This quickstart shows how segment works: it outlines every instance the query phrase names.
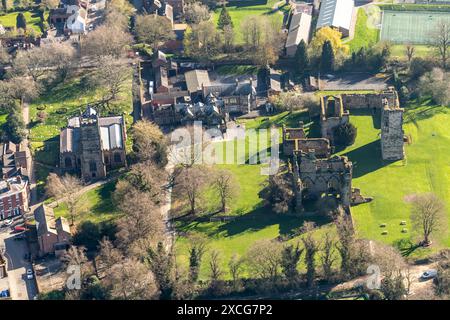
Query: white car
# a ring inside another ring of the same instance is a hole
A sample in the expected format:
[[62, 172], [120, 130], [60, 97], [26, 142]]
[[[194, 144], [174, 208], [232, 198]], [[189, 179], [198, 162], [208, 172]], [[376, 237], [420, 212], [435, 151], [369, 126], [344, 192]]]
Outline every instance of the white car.
[[26, 276], [27, 274], [27, 279], [30, 280], [31, 280], [35, 277], [34, 276], [32, 269], [27, 269]]
[[424, 280], [426, 280], [434, 278], [437, 276], [437, 270], [433, 269], [429, 269], [424, 272], [423, 273], [420, 278]]

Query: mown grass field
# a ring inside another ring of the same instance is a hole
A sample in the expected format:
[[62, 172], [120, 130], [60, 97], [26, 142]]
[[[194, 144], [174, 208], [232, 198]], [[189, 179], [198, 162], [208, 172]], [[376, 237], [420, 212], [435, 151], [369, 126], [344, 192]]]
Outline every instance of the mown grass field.
[[[31, 27], [39, 36], [42, 32], [40, 26], [40, 19], [37, 13], [36, 12], [24, 11], [23, 13], [25, 17], [27, 24], [27, 28]], [[16, 19], [19, 12], [12, 12], [4, 15], [0, 15], [0, 24], [4, 26], [5, 27], [16, 27]]]
[[[235, 253], [242, 258], [254, 242], [263, 239], [275, 239], [280, 236], [286, 236], [292, 234], [303, 225], [305, 220], [296, 216], [279, 214], [274, 213], [270, 207], [265, 206], [259, 194], [267, 180], [269, 176], [261, 175], [262, 164], [251, 165], [247, 164], [241, 165], [218, 165], [217, 167], [231, 171], [239, 187], [237, 196], [230, 206], [227, 216], [236, 216], [235, 220], [226, 222], [210, 222], [209, 217], [201, 216], [190, 222], [184, 222], [178, 221], [175, 225], [179, 233], [176, 242], [176, 250], [177, 262], [187, 268], [189, 261], [189, 240], [184, 236], [191, 232], [200, 232], [208, 237], [208, 251], [219, 250], [221, 257], [221, 266], [225, 276], [228, 280], [231, 276], [228, 271], [228, 262]], [[300, 119], [304, 121], [310, 134], [314, 134], [315, 127], [313, 123], [308, 121], [307, 112], [296, 112], [292, 114], [284, 112], [274, 116], [257, 118], [253, 120], [239, 121], [248, 129], [267, 129], [273, 126], [279, 127], [284, 123], [289, 126], [295, 126]], [[325, 232], [334, 232], [334, 227], [321, 217], [307, 219], [314, 222], [320, 227], [314, 231], [314, 235], [318, 240], [322, 238]], [[214, 192], [209, 189], [202, 204], [208, 214], [216, 209], [217, 198], [211, 195]], [[206, 279], [210, 270], [208, 266], [209, 257], [207, 252], [202, 264], [200, 277]], [[287, 242], [300, 242], [301, 236], [295, 236]], [[245, 269], [244, 276], [251, 276], [249, 270]], [[218, 143], [218, 148], [222, 148], [222, 143]]]
[[[98, 223], [115, 219], [121, 215], [113, 204], [111, 198], [115, 188], [116, 181], [112, 181], [94, 189], [90, 190], [82, 195], [79, 202], [79, 208], [80, 214], [75, 218], [75, 222], [77, 225], [85, 221], [89, 221], [94, 223]], [[56, 217], [63, 216], [70, 220], [67, 210], [67, 204], [62, 203], [54, 209], [55, 215]]]
[[[283, 17], [283, 9], [277, 10], [272, 9], [279, 0], [239, 0], [237, 1], [229, 1], [227, 5], [227, 9], [232, 19], [234, 28], [236, 43], [243, 43], [243, 31], [241, 27], [242, 22], [253, 16], [268, 16], [274, 24], [274, 28], [281, 28]], [[220, 6], [214, 11], [212, 19], [215, 24], [217, 24], [221, 10]]]
[[[404, 130], [406, 134], [411, 136], [412, 144], [406, 146], [406, 160], [392, 163], [386, 163], [381, 160], [381, 152], [378, 134], [379, 130], [374, 128], [372, 116], [368, 115], [355, 116], [351, 115], [351, 120], [358, 128], [358, 136], [355, 144], [340, 153], [347, 155], [354, 163], [354, 173], [353, 186], [360, 188], [365, 195], [373, 197], [374, 201], [351, 208], [359, 237], [382, 241], [391, 244], [396, 244], [405, 249], [406, 255], [409, 240], [415, 244], [415, 236], [411, 233], [410, 216], [410, 204], [407, 200], [416, 193], [433, 192], [446, 202], [447, 208], [450, 208], [450, 164], [448, 158], [450, 151], [450, 134], [448, 130], [448, 123], [450, 119], [450, 108], [428, 105], [429, 101], [422, 104], [411, 104], [406, 108]], [[411, 253], [411, 257], [422, 257], [441, 248], [450, 246], [450, 235], [444, 232], [436, 237], [434, 246], [429, 249], [419, 249]], [[406, 221], [408, 233], [400, 233], [404, 226], [400, 226], [401, 221]], [[388, 235], [382, 235], [382, 230], [388, 230]], [[380, 224], [386, 224], [386, 228], [380, 228]], [[450, 219], [450, 210], [446, 210]]]
[[374, 28], [370, 28], [368, 24], [368, 16], [363, 8], [359, 8], [357, 15], [357, 22], [356, 22], [354, 38], [350, 41], [348, 43], [351, 52], [357, 52], [361, 47], [367, 48], [375, 45], [378, 41], [379, 34], [379, 30]]
[[[424, 102], [406, 106], [404, 132], [412, 138], [412, 143], [406, 147], [407, 160], [388, 163], [381, 160], [379, 116], [364, 112], [351, 112], [351, 121], [358, 129], [358, 134], [355, 144], [339, 152], [339, 154], [348, 156], [354, 166], [353, 187], [360, 188], [363, 194], [375, 198], [372, 202], [353, 207], [352, 210], [358, 237], [379, 241], [399, 247], [405, 256], [415, 259], [424, 257], [450, 245], [450, 236], [446, 233], [439, 234], [431, 248], [413, 250], [412, 245], [416, 243], [416, 237], [411, 231], [409, 197], [417, 193], [426, 192], [433, 192], [443, 199], [450, 208], [450, 163], [448, 159], [450, 152], [450, 134], [447, 129], [450, 118], [450, 109], [432, 105], [429, 100]], [[240, 186], [239, 196], [233, 203], [227, 215], [237, 215], [236, 220], [225, 222], [212, 222], [207, 218], [200, 218], [188, 223], [179, 223], [175, 226], [181, 233], [176, 242], [177, 261], [186, 266], [188, 265], [188, 253], [189, 243], [183, 234], [195, 231], [203, 233], [209, 238], [208, 248], [218, 250], [222, 257], [222, 267], [225, 271], [225, 278], [229, 277], [227, 263], [233, 254], [243, 256], [254, 242], [261, 239], [274, 239], [279, 236], [289, 234], [302, 225], [304, 221], [298, 217], [274, 214], [269, 207], [264, 207], [261, 199], [258, 194], [267, 178], [260, 175], [260, 165], [222, 165], [233, 173]], [[286, 112], [272, 117], [263, 117], [245, 122], [247, 128], [268, 128], [272, 126], [294, 125], [301, 119], [305, 121], [310, 136], [317, 136], [318, 123], [309, 121], [305, 114], [297, 113], [290, 115]], [[316, 223], [320, 226], [313, 234], [318, 240], [322, 239], [325, 232], [335, 233], [334, 227], [317, 217]], [[202, 264], [201, 277], [206, 278], [208, 274], [208, 255]], [[404, 228], [408, 228], [407, 234], [400, 231]], [[294, 237], [291, 241], [299, 241], [300, 237]], [[406, 221], [406, 226], [401, 226], [400, 221]], [[384, 230], [388, 231], [388, 235], [381, 235]], [[386, 228], [381, 228], [380, 224], [386, 224]], [[450, 219], [450, 209], [448, 213]]]

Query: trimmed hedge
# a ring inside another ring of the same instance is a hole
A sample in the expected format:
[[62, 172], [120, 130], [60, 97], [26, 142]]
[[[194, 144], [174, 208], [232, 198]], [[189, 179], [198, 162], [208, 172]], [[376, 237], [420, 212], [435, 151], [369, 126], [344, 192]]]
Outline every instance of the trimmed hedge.
[[450, 12], [450, 5], [438, 5], [430, 4], [432, 5], [418, 4], [379, 4], [379, 6], [382, 10], [397, 11], [429, 11], [446, 12]]

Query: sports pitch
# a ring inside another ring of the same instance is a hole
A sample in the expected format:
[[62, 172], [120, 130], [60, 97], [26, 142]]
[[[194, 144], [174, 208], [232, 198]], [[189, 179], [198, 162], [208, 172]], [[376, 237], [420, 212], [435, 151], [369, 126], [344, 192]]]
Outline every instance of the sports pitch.
[[390, 41], [394, 43], [402, 43], [425, 44], [429, 43], [430, 36], [436, 29], [439, 20], [450, 24], [450, 12], [444, 12], [404, 11], [391, 11], [387, 10], [383, 12], [382, 25], [380, 36], [380, 41]]

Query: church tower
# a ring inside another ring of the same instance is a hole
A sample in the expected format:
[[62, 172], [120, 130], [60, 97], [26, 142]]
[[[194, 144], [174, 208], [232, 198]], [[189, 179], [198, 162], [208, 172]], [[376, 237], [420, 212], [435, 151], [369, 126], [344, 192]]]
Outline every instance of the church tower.
[[88, 108], [84, 114], [80, 118], [80, 134], [81, 154], [80, 156], [81, 160], [81, 174], [84, 180], [87, 181], [99, 179], [106, 177], [106, 167], [104, 162], [101, 143], [100, 130], [97, 113], [94, 109]]

